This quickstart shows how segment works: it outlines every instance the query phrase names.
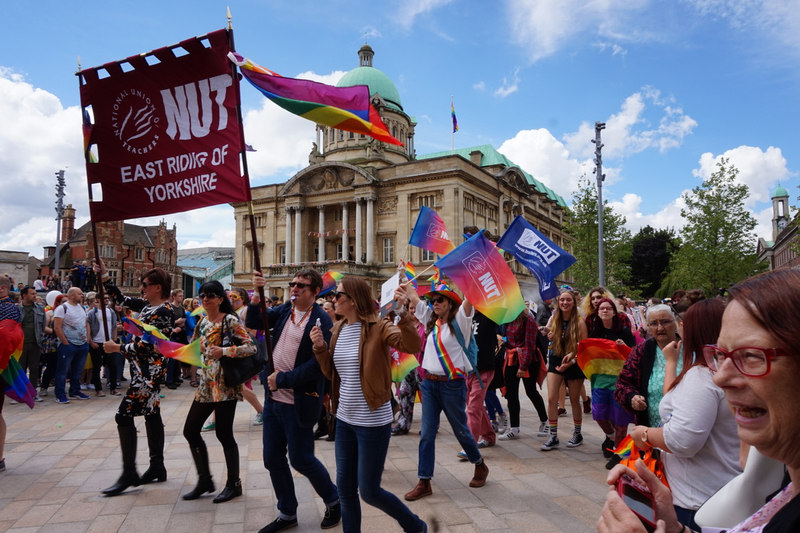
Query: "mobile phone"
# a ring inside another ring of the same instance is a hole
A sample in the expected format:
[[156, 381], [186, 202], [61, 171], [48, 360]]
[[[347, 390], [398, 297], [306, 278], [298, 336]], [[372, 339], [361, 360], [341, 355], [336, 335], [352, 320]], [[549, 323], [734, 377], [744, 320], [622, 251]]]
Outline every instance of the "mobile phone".
[[637, 516], [648, 531], [653, 532], [656, 526], [656, 515], [654, 499], [649, 489], [626, 475], [622, 475], [618, 480], [616, 484], [617, 491], [624, 502]]

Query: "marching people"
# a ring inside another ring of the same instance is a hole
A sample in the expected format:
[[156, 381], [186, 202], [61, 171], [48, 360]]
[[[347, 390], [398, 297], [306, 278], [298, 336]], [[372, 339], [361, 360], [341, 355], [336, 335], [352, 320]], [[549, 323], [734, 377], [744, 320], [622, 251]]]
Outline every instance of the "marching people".
[[192, 341], [199, 339], [204, 364], [203, 375], [185, 422], [183, 433], [189, 445], [198, 473], [198, 482], [193, 490], [183, 496], [183, 500], [194, 500], [206, 493], [213, 492], [215, 488], [211, 475], [207, 448], [201, 434], [203, 423], [211, 413], [215, 414], [215, 429], [217, 438], [222, 445], [227, 471], [226, 487], [214, 498], [213, 503], [223, 503], [243, 494], [239, 472], [239, 449], [233, 434], [233, 424], [237, 402], [242, 400], [242, 385], [228, 386], [225, 381], [224, 372], [220, 361], [222, 357], [245, 357], [255, 353], [256, 347], [234, 310], [221, 283], [214, 280], [201, 285], [199, 292], [206, 314], [194, 329]]
[[[131, 343], [119, 344], [112, 340], [104, 341], [103, 348], [106, 354], [121, 352], [129, 362], [130, 379], [128, 390], [122, 398], [115, 417], [119, 436], [124, 471], [116, 483], [102, 491], [106, 496], [117, 496], [131, 486], [166, 481], [167, 473], [164, 463], [164, 428], [160, 408], [160, 385], [166, 372], [163, 356], [153, 344], [140, 337], [134, 337]], [[159, 329], [166, 337], [172, 333], [174, 314], [168, 300], [170, 294], [171, 282], [170, 275], [161, 268], [149, 269], [142, 275], [140, 285], [143, 298], [125, 297], [112, 282], [103, 262], [99, 259], [100, 278], [109, 294], [123, 306], [139, 312], [138, 321]], [[144, 416], [150, 459], [149, 467], [140, 478], [136, 469], [137, 432], [134, 422], [136, 416]]]
[[341, 505], [343, 531], [348, 533], [361, 531], [361, 513], [359, 495], [367, 503], [380, 509], [395, 519], [406, 532], [426, 532], [428, 526], [393, 494], [381, 488], [380, 483], [391, 434], [392, 417], [391, 396], [391, 359], [389, 346], [406, 353], [418, 352], [421, 344], [412, 316], [407, 312], [405, 292], [397, 289], [395, 296], [399, 304], [397, 312], [401, 317], [397, 325], [378, 317], [369, 285], [360, 278], [346, 276], [338, 284], [335, 295], [335, 311], [344, 318], [334, 325], [331, 331], [330, 343], [326, 343], [321, 327], [314, 326], [311, 331], [314, 352], [326, 377], [332, 381], [332, 404], [337, 420], [335, 443], [338, 494]]

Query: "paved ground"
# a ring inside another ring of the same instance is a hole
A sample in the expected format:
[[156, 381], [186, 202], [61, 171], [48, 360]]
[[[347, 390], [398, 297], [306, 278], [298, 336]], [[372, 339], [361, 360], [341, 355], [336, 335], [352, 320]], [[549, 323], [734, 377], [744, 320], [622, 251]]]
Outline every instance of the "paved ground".
[[[104, 498], [99, 491], [115, 482], [121, 468], [114, 414], [119, 398], [109, 396], [62, 405], [54, 404], [52, 393], [32, 411], [23, 405], [5, 405], [4, 414], [9, 426], [5, 453], [8, 470], [0, 474], [0, 532], [148, 532], [255, 532], [276, 517], [275, 496], [261, 460], [261, 426], [250, 426], [254, 412], [247, 403], [239, 404], [234, 428], [242, 459], [243, 497], [216, 506], [208, 496], [189, 503], [179, 497], [194, 486], [196, 473], [181, 429], [194, 391], [186, 384], [175, 391], [167, 390], [161, 406], [166, 427], [167, 482], [135, 488], [116, 498]], [[456, 459], [459, 448], [444, 418], [437, 441], [437, 459], [432, 496], [410, 504], [411, 509], [425, 519], [438, 518], [443, 532], [499, 531], [540, 532], [592, 532], [606, 494], [604, 461], [600, 449], [602, 433], [594, 422], [584, 421], [585, 445], [571, 450], [564, 447], [572, 429], [571, 418], [560, 418], [562, 449], [549, 452], [538, 451], [543, 439], [535, 436], [538, 421], [528, 400], [523, 400], [522, 438], [487, 449], [484, 454], [490, 470], [487, 486], [479, 489], [468, 488], [473, 466]], [[411, 434], [392, 438], [383, 478], [383, 487], [399, 496], [411, 489], [416, 482], [419, 406]], [[297, 532], [318, 532], [324, 506], [304, 477], [295, 474], [299, 503]], [[363, 529], [370, 532], [401, 531], [395, 521], [370, 506], [363, 505]], [[213, 433], [203, 433], [210, 450], [212, 473], [219, 489], [224, 482], [224, 461], [222, 451]], [[333, 442], [318, 441], [317, 454], [335, 478]], [[138, 456], [140, 474], [147, 466], [147, 450], [142, 418], [136, 419], [140, 434]]]

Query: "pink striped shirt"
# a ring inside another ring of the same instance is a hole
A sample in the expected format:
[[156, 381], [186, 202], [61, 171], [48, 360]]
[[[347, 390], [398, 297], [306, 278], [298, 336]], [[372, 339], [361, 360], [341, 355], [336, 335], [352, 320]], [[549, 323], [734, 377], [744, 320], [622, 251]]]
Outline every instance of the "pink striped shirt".
[[[281, 335], [273, 350], [274, 370], [280, 372], [291, 372], [295, 367], [297, 352], [305, 330], [307, 319], [298, 324], [294, 324], [290, 316], [287, 320], [282, 330]], [[271, 393], [271, 398], [275, 401], [291, 405], [294, 405], [294, 400], [293, 389], [287, 388], [281, 388]]]

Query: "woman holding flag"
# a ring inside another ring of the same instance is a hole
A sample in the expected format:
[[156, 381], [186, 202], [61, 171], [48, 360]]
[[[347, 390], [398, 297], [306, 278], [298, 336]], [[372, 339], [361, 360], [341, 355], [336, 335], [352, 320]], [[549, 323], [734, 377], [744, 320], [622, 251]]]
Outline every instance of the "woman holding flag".
[[[117, 423], [124, 470], [117, 482], [103, 491], [106, 496], [116, 496], [132, 486], [149, 483], [166, 481], [167, 475], [163, 460], [164, 428], [160, 412], [160, 385], [166, 373], [164, 358], [152, 343], [141, 337], [134, 337], [132, 343], [118, 344], [110, 340], [103, 343], [103, 351], [108, 354], [119, 352], [129, 361], [130, 376], [129, 387], [119, 406], [115, 419]], [[143, 274], [141, 281], [142, 298], [125, 297], [112, 282], [101, 259], [97, 259], [101, 278], [107, 291], [117, 302], [139, 313], [138, 321], [156, 328], [167, 337], [171, 334], [174, 322], [173, 310], [168, 301], [171, 287], [170, 275], [160, 268], [150, 269]], [[133, 421], [135, 416], [144, 416], [149, 450], [150, 466], [140, 479], [136, 469], [135, 461], [137, 444], [137, 431]]]
[[467, 353], [472, 335], [473, 307], [468, 300], [463, 300], [445, 284], [441, 285], [425, 294], [426, 301], [421, 301], [414, 288], [408, 285], [403, 286], [414, 313], [419, 321], [427, 324], [428, 333], [422, 363], [426, 375], [421, 384], [422, 398], [422, 429], [419, 447], [418, 484], [404, 496], [407, 501], [414, 501], [432, 494], [431, 480], [433, 476], [435, 456], [435, 440], [442, 410], [444, 411], [455, 436], [461, 445], [469, 461], [475, 465], [474, 475], [469, 487], [484, 487], [489, 471], [467, 424], [466, 410], [467, 392], [465, 380], [467, 374], [474, 370]]

